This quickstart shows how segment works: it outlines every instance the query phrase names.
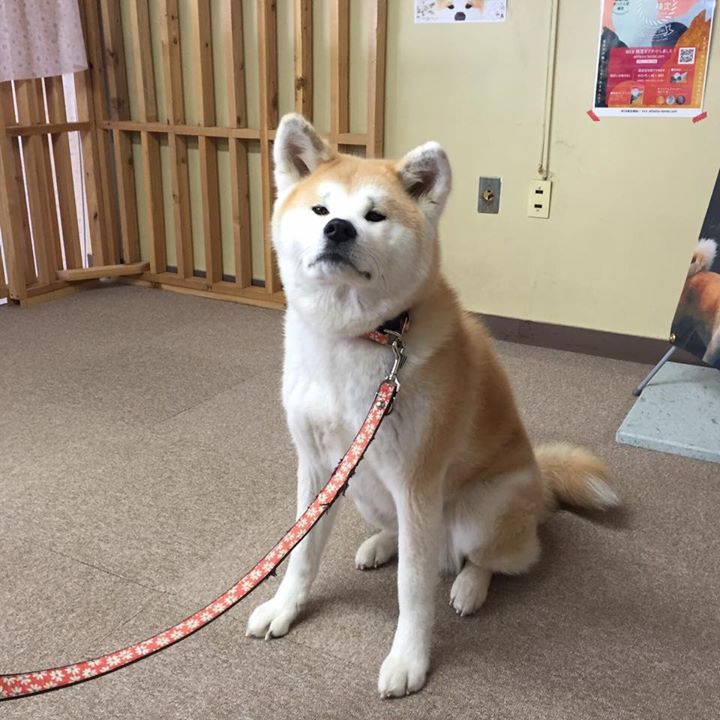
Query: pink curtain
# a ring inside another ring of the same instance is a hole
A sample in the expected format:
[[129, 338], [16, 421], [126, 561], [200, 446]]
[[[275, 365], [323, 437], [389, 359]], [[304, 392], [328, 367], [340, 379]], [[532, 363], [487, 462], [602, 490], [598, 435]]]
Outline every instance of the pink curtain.
[[84, 69], [88, 66], [78, 4], [78, 0], [0, 0], [0, 81], [25, 79], [59, 75]]

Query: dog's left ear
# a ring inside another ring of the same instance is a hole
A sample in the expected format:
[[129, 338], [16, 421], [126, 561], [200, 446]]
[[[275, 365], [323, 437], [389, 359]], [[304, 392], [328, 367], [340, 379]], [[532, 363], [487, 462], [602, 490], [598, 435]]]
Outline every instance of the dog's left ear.
[[319, 136], [311, 124], [298, 114], [288, 114], [283, 117], [277, 130], [275, 141], [273, 146], [274, 172], [275, 182], [278, 192], [282, 195], [300, 180], [311, 173], [323, 162], [330, 160], [334, 155], [333, 151], [327, 143]]
[[432, 220], [436, 220], [442, 211], [451, 188], [451, 169], [446, 153], [437, 142], [429, 142], [409, 152], [396, 166], [396, 170], [407, 193], [418, 203], [425, 214]]

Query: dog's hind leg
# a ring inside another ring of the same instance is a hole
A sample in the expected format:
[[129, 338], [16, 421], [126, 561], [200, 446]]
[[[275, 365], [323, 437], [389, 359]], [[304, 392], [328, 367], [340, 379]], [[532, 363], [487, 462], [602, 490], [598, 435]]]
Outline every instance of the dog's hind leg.
[[453, 583], [450, 594], [450, 603], [457, 613], [462, 616], [471, 615], [481, 607], [485, 601], [492, 576], [492, 571], [481, 568], [468, 559]]
[[369, 473], [363, 473], [350, 488], [348, 494], [354, 502], [358, 510], [365, 520], [376, 527], [380, 528], [379, 532], [369, 537], [359, 546], [355, 558], [356, 568], [363, 570], [376, 568], [385, 564], [397, 555], [398, 536], [397, 525], [397, 516], [393, 498], [387, 489], [378, 479]]

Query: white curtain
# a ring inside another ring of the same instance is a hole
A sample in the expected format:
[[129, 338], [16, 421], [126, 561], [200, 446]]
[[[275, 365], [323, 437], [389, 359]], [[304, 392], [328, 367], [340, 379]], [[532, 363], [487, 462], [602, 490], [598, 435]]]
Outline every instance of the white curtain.
[[78, 4], [78, 0], [0, 0], [0, 81], [25, 79], [58, 75], [83, 70], [88, 66]]

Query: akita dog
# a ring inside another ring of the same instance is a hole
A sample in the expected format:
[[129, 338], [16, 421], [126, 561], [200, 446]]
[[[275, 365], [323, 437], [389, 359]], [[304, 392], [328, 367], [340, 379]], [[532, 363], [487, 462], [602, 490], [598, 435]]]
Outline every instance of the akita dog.
[[[458, 615], [470, 615], [483, 605], [493, 573], [519, 574], [528, 570], [539, 557], [538, 526], [560, 502], [601, 510], [618, 504], [618, 497], [607, 483], [604, 465], [586, 450], [562, 444], [532, 449], [520, 420], [509, 384], [480, 322], [463, 312], [439, 268], [438, 222], [452, 185], [447, 154], [433, 141], [414, 149], [399, 162], [337, 154], [300, 115], [284, 116], [274, 143], [275, 179], [278, 193], [273, 216], [273, 239], [288, 305], [285, 321], [285, 352], [282, 397], [298, 458], [298, 512], [302, 512], [325, 482], [362, 423], [380, 380], [387, 374], [392, 357], [387, 348], [367, 340], [364, 334], [407, 312], [411, 322], [405, 337], [407, 361], [401, 372], [402, 391], [347, 491], [361, 513], [379, 531], [360, 545], [355, 560], [358, 569], [376, 568], [398, 555], [399, 620], [391, 649], [380, 670], [378, 688], [383, 697], [407, 695], [424, 687], [429, 666], [435, 589], [441, 567], [455, 575], [449, 599]], [[276, 595], [253, 611], [248, 622], [247, 635], [268, 638], [285, 636], [308, 597], [333, 520], [336, 505], [294, 552]]]

